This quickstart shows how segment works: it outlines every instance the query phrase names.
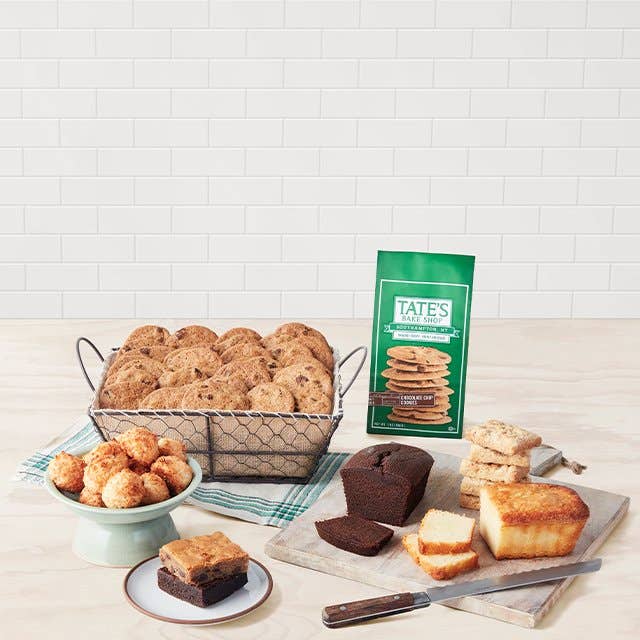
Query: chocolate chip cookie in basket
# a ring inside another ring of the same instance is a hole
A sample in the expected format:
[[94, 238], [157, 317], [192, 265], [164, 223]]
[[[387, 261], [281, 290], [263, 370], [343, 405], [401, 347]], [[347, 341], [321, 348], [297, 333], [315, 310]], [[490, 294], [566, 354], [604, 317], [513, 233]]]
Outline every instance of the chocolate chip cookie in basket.
[[[331, 437], [343, 416], [342, 399], [361, 369], [366, 355], [366, 348], [358, 347], [341, 360], [320, 331], [302, 323], [292, 322], [280, 325], [271, 334], [263, 336], [251, 328], [235, 327], [220, 334], [205, 326], [191, 325], [171, 333], [163, 327], [146, 325], [133, 330], [120, 347], [104, 358], [95, 345], [85, 338], [79, 338], [76, 348], [83, 373], [95, 395], [88, 412], [96, 427], [107, 441], [134, 426], [146, 427], [158, 435], [179, 439], [202, 467], [205, 480], [223, 480], [304, 482], [312, 475], [320, 457], [326, 452]], [[95, 387], [87, 374], [80, 352], [80, 344], [88, 343], [104, 364], [100, 383]], [[358, 351], [363, 356], [352, 379], [342, 387], [340, 372], [342, 365]]]

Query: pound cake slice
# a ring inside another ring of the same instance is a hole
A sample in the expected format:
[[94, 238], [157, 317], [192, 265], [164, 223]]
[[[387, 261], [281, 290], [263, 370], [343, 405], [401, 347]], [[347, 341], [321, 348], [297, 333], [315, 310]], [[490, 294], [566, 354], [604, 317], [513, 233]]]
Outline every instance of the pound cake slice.
[[589, 508], [574, 490], [564, 486], [538, 483], [489, 484], [480, 489], [480, 509], [479, 530], [496, 559], [564, 556], [572, 552], [589, 516]]
[[443, 580], [450, 579], [463, 572], [477, 568], [478, 564], [478, 555], [471, 549], [462, 553], [452, 554], [437, 554], [427, 555], [420, 553], [418, 538], [418, 534], [408, 534], [403, 537], [402, 542], [404, 547], [416, 564], [436, 580]]
[[419, 549], [422, 554], [448, 554], [464, 552], [470, 550], [475, 523], [475, 519], [453, 513], [436, 509], [429, 509], [425, 515], [421, 523], [418, 534]]

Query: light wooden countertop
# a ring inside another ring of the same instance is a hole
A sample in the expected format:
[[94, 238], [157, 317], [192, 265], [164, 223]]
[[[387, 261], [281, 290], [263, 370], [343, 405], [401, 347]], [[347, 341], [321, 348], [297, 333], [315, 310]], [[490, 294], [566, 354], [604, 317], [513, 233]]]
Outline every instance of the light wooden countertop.
[[[94, 567], [72, 555], [70, 544], [76, 519], [60, 504], [54, 502], [45, 491], [5, 481], [0, 496], [0, 617], [3, 637], [20, 639], [89, 637], [93, 640], [121, 638], [196, 638], [300, 640], [319, 637], [346, 640], [374, 637], [514, 640], [532, 636], [550, 639], [587, 638], [637, 638], [640, 621], [640, 562], [638, 521], [634, 506], [640, 497], [640, 431], [637, 412], [640, 387], [640, 320], [497, 320], [472, 323], [465, 422], [469, 425], [493, 416], [524, 425], [541, 434], [544, 440], [590, 468], [580, 477], [561, 467], [550, 474], [557, 479], [631, 496], [631, 510], [601, 549], [604, 564], [599, 574], [576, 579], [536, 630], [525, 629], [440, 606], [341, 631], [324, 629], [319, 614], [325, 604], [380, 595], [377, 588], [274, 561], [263, 554], [263, 545], [277, 530], [181, 506], [172, 515], [184, 537], [220, 528], [271, 569], [275, 583], [273, 594], [264, 606], [244, 618], [212, 628], [174, 626], [145, 617], [126, 604], [121, 587], [126, 570]], [[118, 344], [137, 321], [1, 321], [2, 365], [0, 370], [1, 472], [6, 481], [13, 474], [16, 464], [66, 428], [87, 406], [90, 394], [75, 360], [74, 341], [81, 334], [92, 338], [103, 350]], [[334, 450], [358, 449], [386, 438], [365, 435], [367, 375], [365, 371], [345, 398], [345, 417], [331, 443]], [[369, 321], [310, 320], [343, 352], [370, 341]], [[405, 442], [462, 456], [468, 445], [459, 441], [407, 438]], [[251, 321], [251, 327], [268, 332], [277, 321]], [[239, 323], [227, 320], [209, 325], [221, 330]], [[169, 329], [183, 326], [188, 321], [165, 321]]]

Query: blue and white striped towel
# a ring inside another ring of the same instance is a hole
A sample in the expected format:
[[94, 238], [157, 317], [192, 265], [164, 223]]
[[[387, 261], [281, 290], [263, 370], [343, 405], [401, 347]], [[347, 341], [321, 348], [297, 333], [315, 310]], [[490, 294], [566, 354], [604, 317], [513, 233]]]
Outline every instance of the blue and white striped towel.
[[[239, 483], [202, 482], [189, 499], [189, 503], [207, 510], [261, 524], [279, 527], [284, 527], [313, 504], [328, 485], [349, 454], [329, 452], [323, 456], [311, 481], [307, 484]], [[48, 464], [57, 453], [64, 450], [72, 453], [88, 451], [102, 440], [88, 417], [82, 415], [68, 430], [20, 464], [13, 479], [42, 486]]]

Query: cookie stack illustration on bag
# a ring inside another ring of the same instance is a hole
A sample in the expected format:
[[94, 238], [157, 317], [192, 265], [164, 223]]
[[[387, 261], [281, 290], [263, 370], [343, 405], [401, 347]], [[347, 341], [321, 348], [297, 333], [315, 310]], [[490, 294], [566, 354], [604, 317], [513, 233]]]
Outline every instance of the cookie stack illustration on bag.
[[452, 361], [450, 356], [434, 347], [410, 346], [398, 346], [387, 349], [387, 362], [388, 368], [380, 373], [387, 381], [385, 387], [391, 391], [405, 394], [416, 393], [434, 393], [436, 402], [431, 406], [395, 406], [387, 419], [412, 424], [442, 425], [450, 423], [453, 419], [447, 414], [451, 406], [449, 398], [452, 393], [447, 377], [451, 374], [447, 366]]
[[460, 472], [463, 476], [460, 489], [460, 506], [476, 510], [480, 508], [480, 490], [484, 486], [493, 484], [527, 482], [530, 469], [530, 450], [542, 443], [540, 436], [519, 427], [496, 420], [489, 420], [484, 423], [465, 430], [464, 437], [472, 443], [468, 458], [461, 460]]

